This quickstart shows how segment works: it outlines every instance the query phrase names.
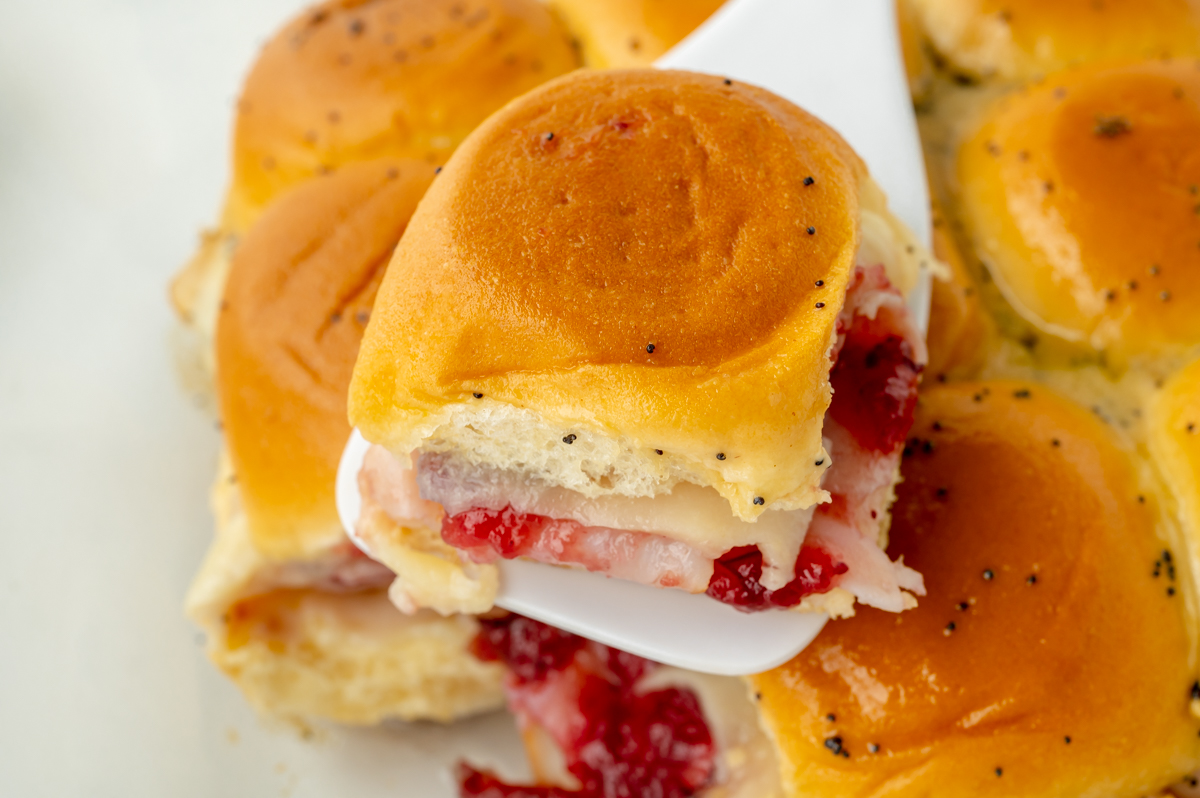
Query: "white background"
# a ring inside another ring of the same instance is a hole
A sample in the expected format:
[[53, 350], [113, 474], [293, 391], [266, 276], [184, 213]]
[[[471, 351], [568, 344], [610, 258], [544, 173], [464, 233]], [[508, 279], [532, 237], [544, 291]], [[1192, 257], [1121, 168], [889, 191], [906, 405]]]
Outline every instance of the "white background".
[[218, 441], [212, 422], [181, 389], [174, 372], [166, 285], [191, 252], [199, 229], [214, 218], [227, 177], [228, 134], [234, 97], [259, 45], [300, 5], [292, 0], [6, 0], [0, 32], [0, 796], [148, 796], [452, 796], [447, 767], [458, 757], [519, 767], [519, 747], [510, 718], [497, 714], [451, 728], [422, 725], [367, 731], [323, 730], [306, 743], [293, 730], [260, 721], [202, 655], [197, 632], [181, 615], [182, 596], [212, 532], [206, 497]]

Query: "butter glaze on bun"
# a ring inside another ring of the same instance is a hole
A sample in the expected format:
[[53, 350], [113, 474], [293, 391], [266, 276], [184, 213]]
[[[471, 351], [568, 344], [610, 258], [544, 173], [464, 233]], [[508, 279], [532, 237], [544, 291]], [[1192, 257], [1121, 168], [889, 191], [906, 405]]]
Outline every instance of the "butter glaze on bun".
[[924, 573], [928, 592], [916, 610], [896, 616], [863, 607], [855, 618], [830, 625], [795, 661], [752, 679], [767, 730], [778, 743], [788, 794], [809, 798], [865, 796], [1142, 796], [1164, 787], [1200, 763], [1200, 723], [1190, 713], [1195, 642], [1186, 615], [1182, 572], [1171, 597], [1154, 495], [1140, 492], [1130, 459], [1093, 414], [1033, 384], [994, 382], [937, 387], [923, 394], [913, 434], [922, 443], [906, 461], [893, 515], [890, 552]]
[[963, 145], [959, 155], [960, 213], [979, 254], [1014, 308], [1042, 330], [1104, 350], [1120, 361], [1138, 354], [1161, 354], [1200, 342], [1200, 197], [1200, 62], [1189, 60], [1094, 68], [1061, 74], [1039, 86], [1005, 97], [989, 110], [977, 133]]
[[1123, 58], [1149, 59], [1200, 53], [1200, 2], [1189, 0], [908, 0], [934, 52], [956, 72], [972, 76], [1029, 79], [1086, 62]]
[[381, 158], [415, 158], [439, 165], [474, 127], [509, 100], [547, 80], [579, 66], [566, 29], [538, 0], [338, 0], [318, 5], [293, 20], [268, 42], [247, 78], [239, 103], [233, 142], [233, 181], [224, 218], [224, 227], [243, 230], [271, 198], [296, 183], [349, 162]]
[[1193, 558], [1200, 558], [1200, 360], [1192, 363], [1169, 380], [1151, 404], [1149, 445], [1151, 453], [1173, 495], [1178, 515], [1182, 520], [1185, 536]]
[[784, 509], [810, 506], [822, 496], [818, 479], [828, 465], [820, 434], [829, 399], [829, 351], [859, 242], [860, 202], [887, 213], [859, 158], [828, 126], [766, 90], [709, 76], [657, 70], [619, 72], [576, 72], [525, 95], [488, 120], [456, 152], [423, 200], [387, 272], [351, 383], [350, 419], [370, 439], [403, 456], [416, 447], [451, 446], [504, 469], [541, 461], [544, 476], [586, 494], [655, 495], [683, 480], [716, 487], [742, 519], [762, 512], [754, 497]]
[[422, 193], [435, 175], [432, 165], [410, 160], [357, 163], [293, 189], [276, 200], [240, 244], [232, 263], [217, 332], [219, 398], [227, 446], [212, 494], [218, 534], [188, 593], [187, 612], [207, 632], [207, 654], [259, 710], [276, 715], [370, 725], [386, 718], [449, 720], [500, 705], [500, 668], [472, 657], [467, 649], [479, 625], [468, 616], [443, 617], [428, 611], [407, 616], [394, 609], [386, 589], [394, 575], [359, 554], [346, 539], [334, 505], [336, 467], [350, 430], [345, 414], [345, 398], [358, 343], [385, 265]]
[[218, 392], [221, 415], [254, 545], [273, 557], [309, 557], [345, 537], [333, 503], [337, 464], [351, 430], [346, 419], [346, 395], [358, 345], [385, 267], [418, 202], [434, 175], [434, 166], [411, 160], [358, 163], [303, 185], [272, 205], [241, 243], [234, 255], [217, 329]]
[[621, 68], [648, 66], [695, 29], [723, 4], [724, 0], [593, 0], [550, 0], [550, 7], [559, 14], [579, 41], [586, 66], [594, 68]]

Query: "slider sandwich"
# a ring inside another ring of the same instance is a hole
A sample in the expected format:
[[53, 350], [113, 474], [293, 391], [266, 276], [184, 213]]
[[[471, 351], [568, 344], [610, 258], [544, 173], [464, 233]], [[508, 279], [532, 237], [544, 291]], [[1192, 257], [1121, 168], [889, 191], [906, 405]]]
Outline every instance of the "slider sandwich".
[[361, 554], [345, 537], [335, 509], [333, 485], [341, 449], [350, 429], [345, 418], [346, 392], [359, 341], [386, 263], [416, 204], [434, 176], [434, 167], [421, 162], [388, 160], [354, 164], [300, 186], [277, 200], [243, 239], [233, 257], [217, 327], [217, 389], [226, 446], [213, 494], [218, 534], [187, 596], [187, 613], [207, 633], [207, 653], [259, 709], [284, 716], [328, 718], [347, 723], [374, 723], [388, 717], [448, 719], [498, 706], [500, 669], [469, 656], [468, 645], [479, 628], [473, 617], [443, 617], [429, 611], [406, 617], [386, 598], [392, 572]]
[[916, 283], [920, 253], [853, 151], [822, 122], [764, 90], [715, 77], [656, 70], [571, 73], [512, 102], [477, 129], [450, 159], [417, 210], [382, 283], [351, 383], [349, 417], [373, 446], [358, 477], [365, 506], [356, 532], [375, 557], [398, 573], [391, 596], [406, 611], [484, 612], [496, 598], [496, 559], [520, 557], [709, 596], [747, 611], [796, 608], [849, 616], [856, 601], [896, 612], [912, 607], [923, 590], [920, 574], [884, 554], [891, 499], [925, 354], [903, 297]]
[[[922, 572], [930, 589], [918, 608], [898, 616], [865, 607], [852, 619], [828, 625], [808, 648], [782, 667], [744, 680], [695, 674], [651, 663], [516, 616], [486, 621], [474, 650], [506, 665], [508, 702], [518, 719], [540, 787], [512, 788], [494, 774], [464, 766], [459, 773], [463, 797], [513, 795], [592, 798], [632, 795], [720, 798], [804, 798], [1014, 796], [1137, 798], [1157, 794], [1200, 765], [1200, 692], [1195, 661], [1194, 582], [1189, 565], [1196, 543], [1180, 546], [1155, 481], [1130, 446], [1091, 412], [1035, 384], [995, 381], [937, 387], [922, 394], [893, 514], [891, 546]], [[1184, 421], [1197, 411], [1194, 370], [1168, 387], [1161, 409], [1162, 427], [1197, 458]], [[1168, 463], [1194, 494], [1196, 469], [1176, 454]]]
[[349, 431], [344, 412], [349, 376], [382, 270], [436, 168], [478, 122], [513, 97], [578, 65], [563, 25], [537, 0], [383, 0], [373, 3], [325, 2], [298, 16], [268, 42], [248, 76], [238, 106], [233, 139], [233, 177], [218, 230], [206, 235], [200, 250], [172, 286], [172, 299], [192, 335], [207, 381], [214, 380], [227, 441], [212, 494], [218, 535], [188, 595], [187, 613], [208, 632], [208, 654], [258, 708], [278, 714], [370, 724], [386, 717], [447, 719], [498, 706], [500, 670], [466, 654], [478, 624], [468, 617], [400, 616], [386, 597], [394, 575], [347, 543], [336, 514], [332, 492], [339, 454]]

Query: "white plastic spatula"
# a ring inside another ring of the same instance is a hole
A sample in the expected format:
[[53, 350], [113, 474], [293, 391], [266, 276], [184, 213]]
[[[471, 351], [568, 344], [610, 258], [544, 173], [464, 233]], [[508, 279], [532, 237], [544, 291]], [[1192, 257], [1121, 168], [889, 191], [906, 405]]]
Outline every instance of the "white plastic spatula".
[[[891, 209], [928, 245], [929, 214], [923, 163], [897, 39], [892, 0], [731, 0], [698, 30], [659, 61], [659, 66], [715, 74], [765, 87], [815, 114], [840, 132], [865, 160], [873, 176], [888, 194]], [[732, 675], [761, 672], [787, 661], [812, 641], [827, 620], [824, 615], [779, 611], [745, 614], [706, 596], [650, 587], [577, 570], [516, 560], [499, 562], [501, 581], [498, 606], [650, 659], [695, 671]], [[344, 453], [338, 473], [337, 500], [340, 516], [351, 537], [362, 506], [356, 478], [369, 444], [355, 430]], [[928, 275], [924, 275], [909, 301], [923, 332], [927, 321], [930, 295]]]

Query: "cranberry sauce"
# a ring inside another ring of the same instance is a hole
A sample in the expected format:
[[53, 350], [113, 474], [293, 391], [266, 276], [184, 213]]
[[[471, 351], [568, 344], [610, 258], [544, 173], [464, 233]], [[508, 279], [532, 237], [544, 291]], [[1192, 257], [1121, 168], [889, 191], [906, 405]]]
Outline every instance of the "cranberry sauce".
[[573, 521], [517, 512], [510, 505], [501, 510], [476, 507], [453, 516], [444, 516], [442, 523], [442, 537], [448, 544], [465, 552], [476, 562], [489, 562], [499, 557], [509, 559], [529, 554], [531, 548], [549, 527], [557, 534], [566, 537], [583, 530], [583, 526]]
[[572, 664], [577, 652], [588, 642], [585, 638], [519, 615], [510, 615], [498, 620], [480, 619], [481, 629], [471, 644], [471, 651], [480, 661], [501, 661], [520, 684], [544, 681], [550, 672], [563, 670]]
[[896, 322], [890, 309], [880, 308], [875, 319], [859, 314], [853, 316], [848, 328], [842, 331], [844, 337], [830, 373], [830, 379], [834, 392], [828, 414], [846, 429], [864, 449], [889, 454], [903, 443], [912, 425], [916, 405], [918, 378], [922, 367], [916, 363], [912, 344], [899, 332], [904, 328]]
[[[641, 796], [687, 798], [707, 786], [713, 776], [715, 747], [696, 695], [690, 690], [671, 687], [643, 692], [636, 689], [639, 681], [656, 666], [653, 662], [582, 638], [515, 614], [499, 619], [484, 619], [472, 651], [483, 660], [503, 662], [511, 671], [507, 687], [511, 704], [525, 722], [537, 724], [552, 734], [565, 757], [567, 768], [581, 785], [579, 790], [508, 785], [492, 774], [461, 765], [459, 772], [460, 795], [466, 798], [637, 798]], [[530, 706], [555, 717], [530, 716]], [[520, 700], [529, 695], [539, 696], [534, 702]], [[554, 723], [565, 716], [567, 723]]]
[[710, 596], [744, 611], [755, 611], [796, 606], [807, 595], [825, 593], [831, 588], [833, 578], [847, 572], [848, 566], [836, 560], [826, 551], [814, 546], [803, 546], [796, 561], [794, 579], [781, 588], [771, 592], [760, 583], [763, 564], [762, 554], [756, 546], [742, 546], [729, 550], [714, 563], [714, 572], [706, 592]]

